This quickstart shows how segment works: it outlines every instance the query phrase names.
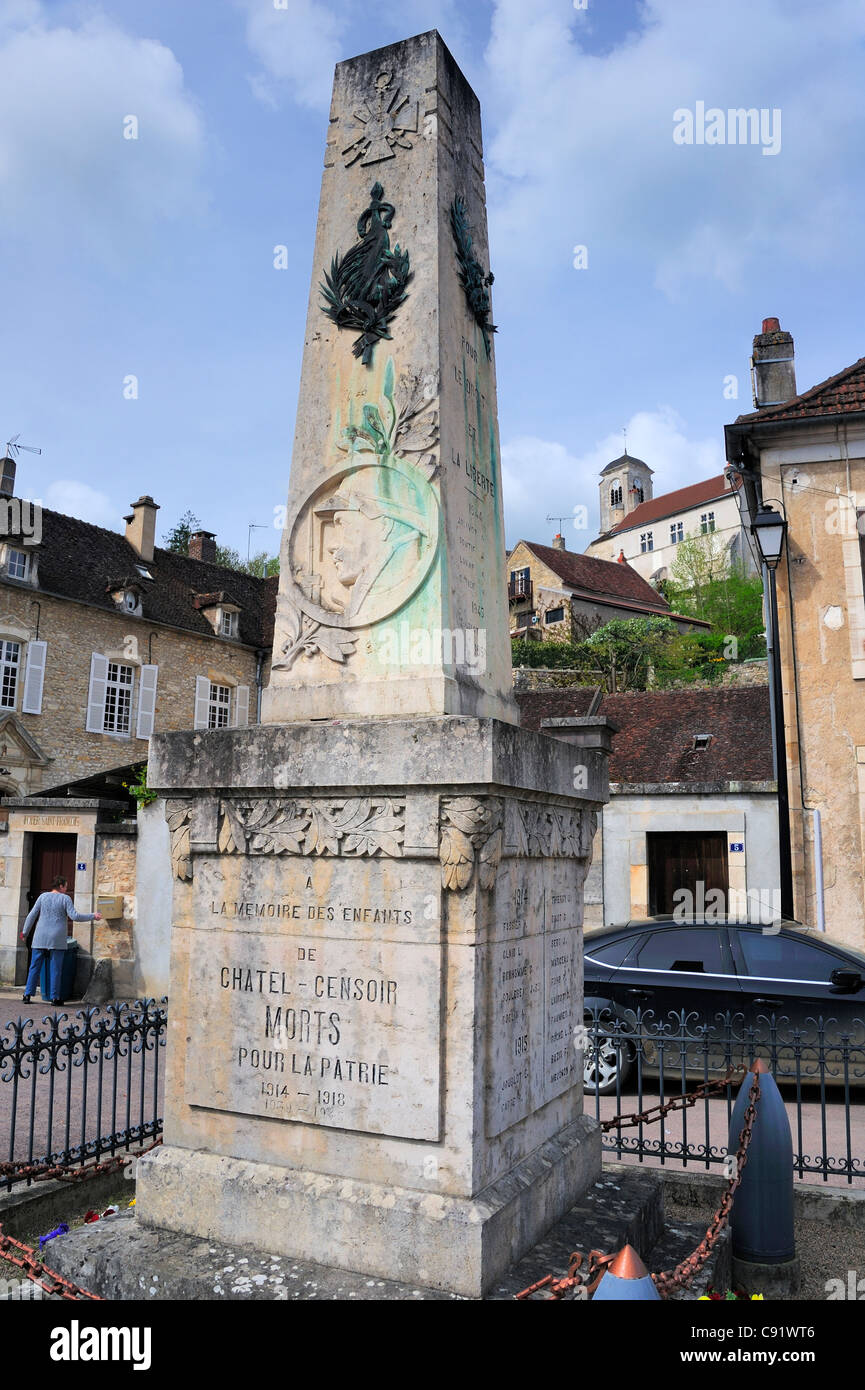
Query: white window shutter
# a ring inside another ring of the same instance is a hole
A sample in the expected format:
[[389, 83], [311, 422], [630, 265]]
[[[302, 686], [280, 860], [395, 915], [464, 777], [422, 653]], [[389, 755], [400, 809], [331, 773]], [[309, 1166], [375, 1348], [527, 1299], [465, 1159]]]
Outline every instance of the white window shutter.
[[210, 682], [207, 677], [197, 676], [195, 692], [194, 729], [208, 729], [208, 712], [210, 693]]
[[248, 725], [249, 703], [249, 686], [237, 686], [235, 693], [235, 716], [234, 723], [235, 727], [245, 727]]
[[26, 666], [22, 707], [22, 713], [41, 714], [46, 661], [47, 645], [46, 641], [30, 641], [27, 648]]
[[104, 732], [104, 719], [108, 664], [107, 658], [98, 653], [92, 653], [86, 724], [86, 731], [100, 733]]
[[149, 739], [153, 733], [157, 685], [158, 666], [145, 664], [141, 668], [140, 674], [139, 701], [136, 732], [139, 739]]

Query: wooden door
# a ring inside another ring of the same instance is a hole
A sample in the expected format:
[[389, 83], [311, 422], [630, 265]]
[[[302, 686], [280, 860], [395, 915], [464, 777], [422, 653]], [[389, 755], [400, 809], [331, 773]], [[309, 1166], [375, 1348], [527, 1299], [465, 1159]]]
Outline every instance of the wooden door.
[[62, 875], [68, 880], [70, 897], [74, 892], [77, 845], [76, 834], [33, 833], [32, 845], [30, 891], [27, 896], [31, 907], [41, 893], [50, 890], [55, 876]]
[[689, 891], [694, 912], [702, 912], [709, 892], [720, 890], [724, 895], [725, 912], [728, 898], [727, 832], [665, 832], [647, 834], [647, 855], [649, 882], [649, 913], [654, 916], [671, 915], [682, 900], [674, 900], [674, 893], [681, 888]]

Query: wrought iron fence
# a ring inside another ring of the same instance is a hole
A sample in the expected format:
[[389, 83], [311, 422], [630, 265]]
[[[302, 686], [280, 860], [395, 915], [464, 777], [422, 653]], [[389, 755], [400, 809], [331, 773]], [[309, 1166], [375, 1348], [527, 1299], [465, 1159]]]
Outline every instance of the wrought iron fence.
[[[167, 1024], [166, 1001], [147, 1000], [78, 1010], [73, 1018], [64, 1012], [43, 1018], [40, 1026], [28, 1017], [9, 1022], [0, 1034], [0, 1136], [8, 1136], [5, 1158], [10, 1164], [31, 1166], [76, 1164], [127, 1149], [162, 1132], [162, 1056]], [[17, 1177], [3, 1174], [0, 1166], [0, 1189], [10, 1187]]]
[[[600, 1120], [643, 1111], [646, 1106], [688, 1093], [698, 1082], [710, 1082], [762, 1056], [777, 1081], [791, 1121], [794, 1172], [801, 1179], [813, 1174], [828, 1180], [865, 1181], [865, 1023], [857, 1018], [844, 1023], [829, 1017], [810, 1017], [797, 1026], [782, 1014], [760, 1015], [750, 1024], [740, 1012], [717, 1013], [709, 1023], [685, 1009], [657, 1016], [655, 1010], [625, 1010], [621, 1016], [596, 1007], [585, 1019], [587, 1034], [583, 1053], [585, 1109]], [[727, 1162], [729, 1123], [739, 1083], [729, 1083], [719, 1097], [707, 1097], [650, 1127], [639, 1124], [630, 1132], [608, 1136], [603, 1148], [618, 1158], [633, 1157], [666, 1165], [710, 1168]]]

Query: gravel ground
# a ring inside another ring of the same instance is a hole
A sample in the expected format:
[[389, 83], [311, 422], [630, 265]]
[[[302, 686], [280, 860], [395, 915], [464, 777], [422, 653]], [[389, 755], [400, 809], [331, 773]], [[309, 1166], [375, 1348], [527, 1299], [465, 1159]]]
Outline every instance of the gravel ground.
[[[828, 1296], [826, 1285], [830, 1279], [841, 1279], [847, 1287], [848, 1270], [858, 1271], [857, 1278], [865, 1279], [865, 1231], [834, 1223], [830, 1225], [823, 1221], [798, 1219], [795, 1223], [796, 1246], [802, 1269], [802, 1288], [795, 1301], [825, 1301]], [[696, 1221], [705, 1219], [707, 1226], [714, 1212], [714, 1207], [678, 1204], [666, 1197], [665, 1212], [668, 1220]]]

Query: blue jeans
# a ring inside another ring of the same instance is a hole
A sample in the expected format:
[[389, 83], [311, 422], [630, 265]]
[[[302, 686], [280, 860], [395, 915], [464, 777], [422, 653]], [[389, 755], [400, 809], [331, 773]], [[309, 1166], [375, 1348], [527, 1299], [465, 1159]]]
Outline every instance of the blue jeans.
[[61, 972], [65, 948], [57, 949], [34, 948], [32, 953], [31, 964], [26, 983], [24, 993], [31, 997], [35, 992], [38, 984], [44, 958], [49, 958], [49, 976], [50, 988], [48, 997], [53, 1000], [60, 997]]

